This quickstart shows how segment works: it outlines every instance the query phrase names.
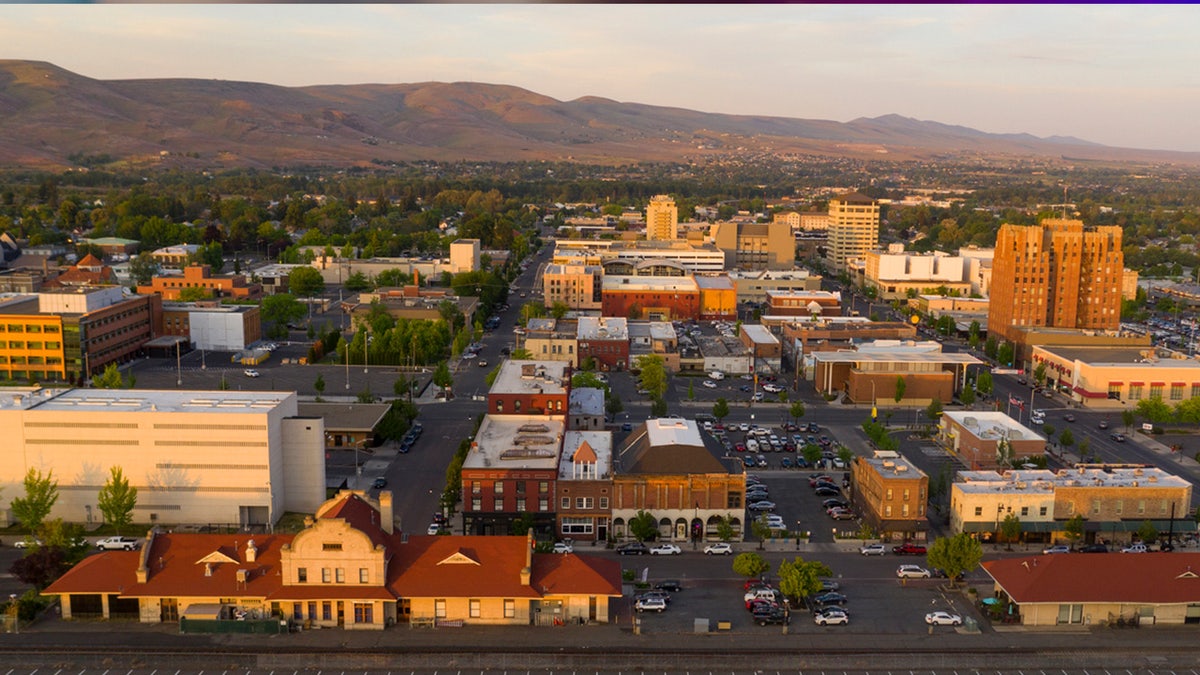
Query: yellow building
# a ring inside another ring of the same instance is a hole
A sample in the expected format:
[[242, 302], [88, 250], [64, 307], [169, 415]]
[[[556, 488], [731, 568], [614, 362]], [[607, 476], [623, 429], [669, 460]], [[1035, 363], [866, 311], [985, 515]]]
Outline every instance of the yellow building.
[[672, 240], [678, 238], [678, 210], [673, 199], [666, 195], [658, 195], [651, 198], [646, 210], [646, 239], [651, 240]]
[[847, 271], [847, 260], [864, 258], [868, 251], [877, 249], [880, 220], [880, 208], [877, 201], [858, 193], [849, 193], [830, 200], [827, 248], [827, 261], [834, 274]]
[[600, 310], [602, 298], [601, 294], [603, 270], [598, 264], [562, 264], [554, 263], [546, 266], [542, 277], [544, 302], [548, 307], [561, 302], [571, 309], [580, 310]]
[[695, 275], [694, 279], [699, 289], [700, 305], [700, 320], [735, 319], [737, 315], [736, 309], [737, 299], [735, 286], [728, 275]]
[[43, 592], [60, 598], [63, 619], [126, 618], [146, 623], [179, 622], [184, 633], [193, 619], [201, 623], [261, 622], [258, 632], [278, 632], [281, 626], [378, 630], [397, 623], [432, 626], [473, 624], [540, 625], [609, 621], [609, 600], [622, 596], [620, 566], [616, 561], [571, 554], [534, 554], [532, 536], [469, 537], [409, 535], [396, 529], [391, 492], [383, 491], [375, 501], [361, 491], [344, 491], [321, 505], [298, 534], [180, 534], [153, 530], [144, 538], [141, 551], [108, 551], [86, 558]]
[[793, 268], [795, 260], [795, 240], [788, 225], [784, 222], [762, 223], [728, 222], [719, 222], [712, 225], [710, 229], [710, 235], [716, 247], [725, 253], [727, 267], [739, 269], [765, 269], [780, 270]]
[[1032, 351], [1033, 368], [1043, 367], [1047, 383], [1087, 407], [1108, 408], [1134, 407], [1141, 400], [1157, 398], [1172, 407], [1185, 400], [1200, 397], [1200, 360], [1175, 351], [1150, 347], [1077, 347], [1033, 346]]
[[38, 297], [33, 295], [23, 295], [0, 301], [0, 377], [9, 380], [45, 382], [50, 381], [65, 381], [67, 377], [63, 317], [57, 314], [42, 314], [38, 312]]
[[569, 363], [572, 368], [577, 367], [579, 358], [577, 349], [578, 339], [578, 320], [556, 319], [550, 317], [529, 319], [526, 325], [523, 346], [531, 355], [532, 359], [542, 361], [563, 361]]

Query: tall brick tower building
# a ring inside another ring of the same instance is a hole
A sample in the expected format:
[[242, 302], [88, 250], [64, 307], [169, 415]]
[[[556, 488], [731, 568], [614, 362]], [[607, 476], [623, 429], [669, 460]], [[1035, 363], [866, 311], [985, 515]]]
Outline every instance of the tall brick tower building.
[[1107, 226], [1085, 229], [1082, 220], [1046, 219], [1036, 226], [1003, 225], [999, 231], [996, 244], [989, 306], [988, 333], [1013, 343], [1018, 333], [1013, 326], [1038, 326], [1080, 329], [1115, 330], [1119, 328], [1123, 268], [1122, 231], [1120, 227]]

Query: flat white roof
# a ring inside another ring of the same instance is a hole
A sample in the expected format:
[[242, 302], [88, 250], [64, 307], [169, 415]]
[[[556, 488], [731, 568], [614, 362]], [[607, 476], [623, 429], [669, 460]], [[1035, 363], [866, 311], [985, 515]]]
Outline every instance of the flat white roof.
[[483, 420], [463, 464], [463, 468], [478, 469], [490, 468], [503, 469], [556, 469], [565, 429], [565, 419], [561, 416], [531, 415], [486, 415]]
[[673, 418], [649, 419], [646, 424], [648, 438], [651, 446], [657, 447], [671, 445], [704, 446], [703, 441], [700, 435], [699, 428], [696, 421]]
[[825, 352], [818, 351], [810, 354], [815, 360], [832, 363], [855, 363], [864, 362], [883, 363], [894, 362], [917, 363], [944, 363], [962, 365], [982, 363], [978, 359], [967, 354], [959, 353], [901, 352], [902, 353], [845, 351]]
[[942, 414], [969, 431], [977, 437], [987, 440], [997, 440], [1006, 437], [1010, 440], [1044, 440], [1046, 439], [1002, 412], [990, 411], [944, 411]]
[[262, 414], [279, 406], [287, 399], [296, 395], [292, 392], [194, 391], [108, 389], [72, 389], [62, 390], [40, 389], [20, 393], [6, 392], [0, 395], [0, 409], [13, 408], [42, 411], [94, 411], [101, 410], [117, 412], [194, 412], [247, 413]]
[[565, 393], [567, 385], [565, 376], [570, 364], [562, 361], [507, 360], [502, 365], [490, 390], [492, 394], [514, 394], [538, 392], [551, 395]]
[[752, 342], [759, 344], [779, 344], [779, 340], [764, 326], [757, 324], [743, 324], [742, 329]]
[[[612, 472], [612, 456], [613, 450], [612, 433], [608, 431], [567, 431], [564, 435], [562, 458], [559, 467], [559, 477], [563, 480], [569, 480], [573, 479], [602, 480], [611, 478]], [[575, 451], [581, 447], [585, 441], [596, 454], [596, 470], [595, 477], [577, 478], [573, 459]]]
[[577, 339], [582, 340], [627, 340], [629, 336], [627, 319], [622, 317], [599, 317], [585, 316], [578, 319], [577, 330]]
[[1045, 470], [1030, 470], [1010, 471], [1002, 475], [994, 471], [980, 471], [960, 472], [953, 487], [965, 493], [979, 494], [1052, 492], [1057, 488], [1076, 487], [1116, 488], [1129, 489], [1171, 488], [1190, 488], [1190, 483], [1186, 480], [1157, 468], [1114, 468], [1106, 469], [1084, 467], [1075, 469], [1063, 469], [1056, 472]]
[[681, 276], [677, 277], [608, 275], [602, 278], [602, 286], [604, 290], [650, 290], [667, 292], [676, 291], [698, 291], [698, 286], [693, 278]]
[[860, 457], [856, 460], [865, 462], [874, 469], [876, 473], [886, 477], [897, 478], [909, 478], [918, 479], [926, 475], [926, 474], [904, 457], [896, 453], [886, 453], [882, 456]]

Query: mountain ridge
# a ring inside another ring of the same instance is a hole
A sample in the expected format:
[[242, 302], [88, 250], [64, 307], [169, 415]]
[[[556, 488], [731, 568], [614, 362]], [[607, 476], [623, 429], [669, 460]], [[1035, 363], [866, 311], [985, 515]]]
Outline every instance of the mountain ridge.
[[176, 78], [97, 80], [45, 62], [0, 59], [0, 167], [68, 169], [81, 157], [98, 157], [117, 166], [226, 167], [364, 166], [379, 162], [442, 161], [572, 161], [608, 164], [643, 162], [708, 162], [736, 155], [824, 155], [898, 160], [928, 160], [958, 156], [1036, 157], [1070, 161], [1200, 164], [1200, 153], [1115, 148], [1069, 136], [1038, 137], [1025, 133], [994, 134], [962, 126], [889, 114], [846, 122], [765, 115], [735, 115], [627, 102], [591, 95], [564, 101], [512, 85], [471, 82], [328, 84], [297, 87], [214, 79]]

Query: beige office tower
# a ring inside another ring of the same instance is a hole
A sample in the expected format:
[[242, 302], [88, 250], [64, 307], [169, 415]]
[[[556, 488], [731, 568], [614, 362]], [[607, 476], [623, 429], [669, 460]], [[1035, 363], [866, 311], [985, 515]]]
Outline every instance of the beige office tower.
[[832, 199], [829, 204], [829, 216], [826, 255], [831, 271], [836, 274], [846, 271], [848, 260], [865, 258], [868, 251], [876, 250], [878, 243], [880, 216], [879, 204], [875, 200], [858, 193], [847, 193]]
[[1039, 326], [1074, 329], [1113, 330], [1119, 328], [1123, 274], [1122, 229], [1116, 226], [1085, 227], [1081, 220], [1046, 219], [1036, 226], [1002, 225], [998, 233], [994, 256], [988, 323], [989, 335], [1016, 342], [1020, 326]]
[[673, 240], [677, 238], [678, 222], [678, 211], [674, 200], [666, 195], [659, 195], [651, 198], [646, 211], [646, 239], [651, 240]]

